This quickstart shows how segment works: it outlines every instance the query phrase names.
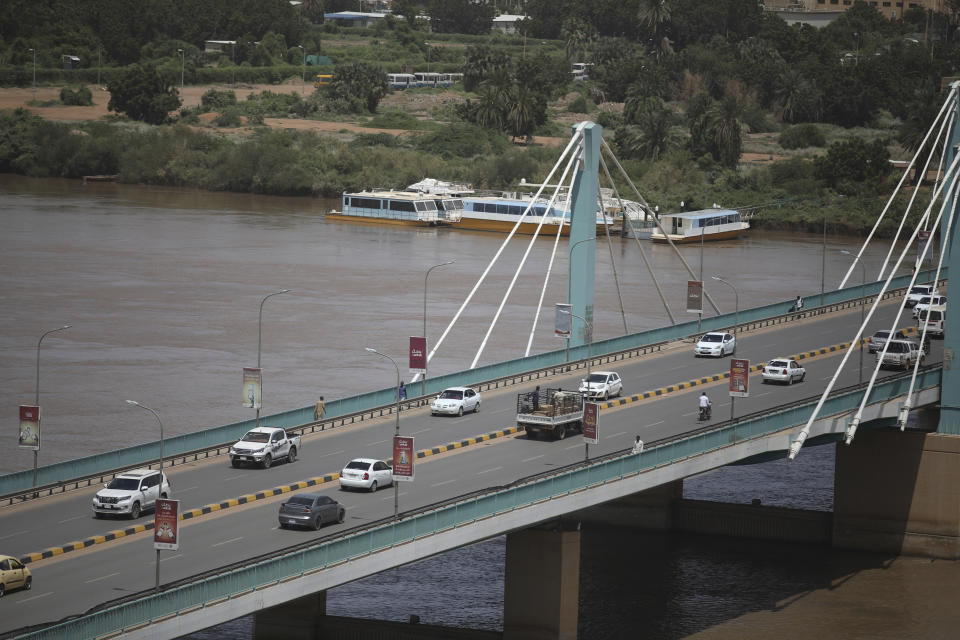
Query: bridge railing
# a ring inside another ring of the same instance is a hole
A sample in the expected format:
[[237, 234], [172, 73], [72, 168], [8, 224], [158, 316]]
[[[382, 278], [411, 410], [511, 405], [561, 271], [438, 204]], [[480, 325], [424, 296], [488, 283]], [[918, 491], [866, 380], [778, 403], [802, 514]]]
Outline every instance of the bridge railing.
[[[778, 410], [724, 423], [697, 434], [652, 444], [641, 454], [619, 454], [520, 480], [512, 484], [401, 515], [403, 519], [383, 521], [365, 529], [291, 551], [282, 551], [262, 558], [245, 561], [241, 566], [198, 577], [195, 581], [164, 588], [161, 592], [140, 596], [73, 619], [14, 637], [27, 640], [70, 640], [114, 634], [184, 613], [285, 580], [291, 579], [460, 526], [583, 490], [591, 486], [618, 480], [658, 467], [798, 426], [808, 420], [818, 400], [813, 398]], [[875, 385], [869, 397], [872, 404], [905, 395], [910, 386], [910, 374], [883, 379]], [[844, 390], [829, 398], [820, 414], [824, 417], [850, 412], [860, 404], [862, 389]], [[916, 391], [940, 386], [941, 367], [928, 367], [918, 374]]]
[[[37, 487], [57, 487], [67, 482], [85, 478], [87, 484], [102, 482], [100, 475], [153, 462], [159, 458], [160, 442], [156, 441], [39, 467], [37, 474]], [[474, 386], [478, 383], [508, 379], [531, 371], [544, 370], [567, 364], [567, 355], [565, 348], [482, 366], [473, 369], [445, 374], [426, 380], [426, 395], [431, 396], [450, 386]], [[234, 442], [255, 425], [255, 420], [250, 419], [164, 439], [164, 452], [167, 459], [221, 447]], [[592, 359], [602, 358], [604, 354], [623, 353], [693, 336], [697, 333], [697, 321], [691, 321], [594, 342], [590, 348]], [[325, 419], [357, 415], [383, 407], [382, 412], [391, 413], [396, 391], [392, 387], [329, 401], [326, 405]], [[771, 318], [786, 317], [794, 301], [790, 300], [741, 310], [738, 314], [741, 326]], [[261, 424], [290, 428], [314, 422], [313, 405], [261, 417]], [[0, 476], [0, 497], [34, 490], [32, 469]], [[824, 306], [841, 305], [860, 297], [862, 288], [858, 285], [824, 293]], [[702, 318], [701, 332], [731, 327], [734, 322], [734, 312]], [[587, 359], [587, 347], [582, 345], [570, 348], [569, 359], [571, 363]], [[882, 287], [881, 281], [865, 284], [863, 291], [866, 296], [876, 295]], [[905, 287], [910, 281], [909, 275], [893, 279], [891, 290]], [[816, 309], [810, 302], [819, 302], [819, 294], [807, 297], [806, 314], [816, 313]], [[918, 278], [918, 282], [928, 280], [936, 275], [933, 270], [926, 270]], [[947, 275], [945, 269], [940, 272], [944, 279]]]

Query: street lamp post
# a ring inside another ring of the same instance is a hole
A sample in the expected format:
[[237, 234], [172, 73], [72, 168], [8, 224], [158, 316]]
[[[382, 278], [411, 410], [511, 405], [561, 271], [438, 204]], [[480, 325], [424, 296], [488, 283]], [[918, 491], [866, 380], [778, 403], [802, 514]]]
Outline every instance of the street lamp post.
[[[579, 315], [566, 310], [561, 310], [561, 313], [566, 313], [576, 318], [581, 320], [584, 324], [587, 335], [587, 347], [588, 351], [587, 364], [587, 375], [586, 384], [588, 397], [589, 397], [591, 370], [592, 323], [585, 318]], [[589, 443], [585, 441], [585, 461], [589, 461]]]
[[[400, 383], [400, 377], [399, 368], [396, 361], [391, 357], [367, 346], [365, 350], [390, 360], [396, 370], [396, 385], [395, 389], [396, 401], [395, 412], [396, 416], [395, 427], [395, 436], [400, 436], [400, 395], [399, 391]], [[396, 480], [391, 480], [394, 487], [394, 518], [398, 519], [398, 496], [399, 492]], [[395, 466], [397, 461], [393, 461]]]
[[426, 52], [427, 70], [428, 74], [430, 70], [430, 52], [431, 48], [429, 42], [424, 42], [425, 46], [427, 47]]
[[[738, 291], [733, 284], [718, 276], [712, 276], [713, 280], [718, 281], [732, 288], [735, 294], [735, 323], [733, 332], [736, 337], [739, 322], [738, 318], [739, 302], [739, 298]], [[736, 396], [731, 396], [731, 410], [730, 419], [733, 420], [735, 416], [735, 400]], [[745, 374], [749, 376], [749, 371]]]
[[301, 49], [302, 55], [302, 65], [301, 86], [301, 95], [305, 94], [304, 93], [305, 75], [305, 48], [301, 45], [295, 45]]
[[[427, 335], [427, 291], [428, 277], [433, 269], [455, 263], [457, 261], [453, 260], [432, 266], [426, 271], [424, 282], [424, 293], [423, 316], [423, 334], [424, 340], [426, 343]], [[421, 396], [425, 395], [425, 380], [427, 376], [427, 366], [428, 364], [425, 357], [424, 364], [424, 372], [421, 381]]]
[[[865, 302], [865, 265], [859, 256], [855, 256], [855, 261], [858, 262], [862, 272], [861, 289], [861, 300], [860, 304], [861, 312], [861, 328], [864, 324]], [[863, 383], [863, 354], [864, 348], [863, 339], [861, 335], [860, 345], [859, 372], [859, 382]], [[841, 253], [847, 255], [855, 255], [847, 250], [841, 250]]]
[[181, 55], [181, 99], [184, 99], [184, 79], [185, 57], [185, 52], [183, 48], [178, 48], [178, 51]]
[[820, 302], [821, 312], [824, 305], [825, 281], [825, 268], [827, 244], [827, 234], [826, 236], [827, 225], [826, 208], [824, 209], [823, 228], [822, 252], [821, 281]]
[[[568, 252], [568, 264], [571, 263], [574, 249], [581, 243], [596, 240], [596, 236], [584, 239], [582, 239], [572, 244]], [[570, 344], [570, 339], [569, 335], [566, 339], [566, 362], [569, 362]], [[571, 285], [569, 277], [568, 280], [567, 304], [571, 304]], [[580, 317], [579, 315], [574, 317]]]
[[[159, 415], [156, 411], [151, 408], [136, 401], [127, 399], [125, 403], [139, 407], [152, 413], [158, 421], [160, 428], [160, 443], [159, 466], [161, 474], [160, 487], [162, 490], [163, 482], [163, 470], [164, 458], [163, 454], [164, 438], [163, 425]], [[160, 549], [156, 548], [156, 568], [155, 591], [159, 591], [160, 577]]]
[[33, 70], [32, 93], [32, 97], [33, 101], [36, 101], [36, 52], [35, 48], [30, 48], [29, 50], [33, 55]]
[[102, 48], [98, 47], [98, 70], [97, 83], [97, 87], [101, 87], [101, 49]]
[[[262, 327], [262, 316], [264, 303], [271, 297], [289, 292], [289, 289], [285, 289], [266, 295], [261, 301], [259, 309], [258, 330], [258, 341], [257, 364], [257, 370], [261, 368]], [[256, 407], [256, 427], [259, 427], [260, 411], [260, 407]], [[262, 404], [262, 385], [261, 387], [261, 406]], [[261, 386], [262, 384], [262, 376], [261, 378]]]
[[[40, 370], [40, 347], [43, 340], [49, 334], [67, 329], [72, 327], [72, 325], [64, 325], [64, 326], [50, 330], [42, 334], [38, 341], [36, 351], [36, 369], [35, 392], [35, 406], [39, 406], [39, 392]], [[37, 487], [38, 459], [38, 449], [33, 449], [33, 486]]]

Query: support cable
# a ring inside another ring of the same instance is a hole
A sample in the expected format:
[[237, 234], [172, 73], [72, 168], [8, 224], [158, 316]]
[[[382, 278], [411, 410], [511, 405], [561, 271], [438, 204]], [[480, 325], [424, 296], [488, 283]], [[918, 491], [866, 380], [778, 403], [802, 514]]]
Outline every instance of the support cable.
[[[788, 457], [792, 461], [799, 452], [808, 436], [813, 423], [818, 416], [827, 398], [832, 391], [840, 374], [854, 349], [854, 345], [858, 344], [866, 327], [879, 307], [883, 294], [887, 291], [894, 276], [894, 271], [891, 271], [881, 290], [877, 295], [863, 323], [859, 328], [836, 371], [828, 384], [810, 417], [791, 444]], [[847, 428], [846, 440], [848, 444], [852, 441], [859, 419], [860, 411]], [[919, 230], [919, 224], [914, 230], [909, 242], [905, 245], [898, 264], [902, 261]], [[954, 160], [947, 175], [954, 175], [960, 160], [960, 154]], [[864, 405], [871, 389], [876, 375], [876, 370], [864, 398]], [[932, 196], [927, 212], [932, 208], [933, 202], [940, 195], [939, 191]], [[919, 272], [914, 272], [914, 280]]]
[[[628, 331], [620, 284], [615, 262], [607, 217], [603, 202], [603, 197], [600, 188], [599, 176], [598, 174], [597, 185], [597, 189], [598, 201], [610, 257], [611, 265], [615, 282], [624, 330], [624, 335], [628, 335]], [[621, 211], [624, 210], [621, 202]]]
[[[631, 222], [631, 233], [637, 245], [638, 249], [647, 269], [650, 274], [658, 294], [669, 318], [672, 325], [676, 325], [676, 321], [670, 309], [659, 282], [635, 231], [632, 227]], [[613, 185], [614, 191], [620, 202], [620, 197], [602, 154], [600, 156], [600, 164], [609, 182]], [[654, 218], [656, 214], [653, 211], [648, 213]], [[642, 203], [645, 208], [649, 211], [649, 205]]]
[[[641, 203], [646, 207], [649, 212], [653, 213], [652, 209], [642, 196], [622, 166], [605, 140], [601, 140], [603, 147], [606, 148], [615, 164], [630, 186]], [[691, 278], [698, 281], [698, 277], [684, 258], [666, 232], [660, 222], [655, 213], [652, 217], [659, 230], [663, 233], [665, 238], [680, 260], [686, 269]], [[720, 315], [721, 311], [708, 292], [705, 286], [702, 287], [703, 294], [713, 308], [716, 314]]]
[[[951, 90], [944, 102], [941, 109], [918, 148], [905, 171], [864, 242], [837, 289], [844, 288], [857, 263], [862, 257], [865, 250], [871, 241], [876, 231], [908, 175], [937, 124], [951, 104], [956, 100], [957, 92], [957, 87], [951, 85]], [[886, 266], [885, 262], [877, 279], [879, 280]]]
[[[487, 276], [507, 245], [515, 234], [520, 224], [540, 195], [544, 186], [573, 147], [582, 140], [583, 136], [582, 132], [583, 122], [577, 128], [552, 169], [537, 191], [530, 204], [505, 239], [456, 313], [454, 317], [448, 325], [439, 339], [427, 356], [427, 362], [431, 360], [446, 337]], [[563, 223], [562, 218], [560, 222], [561, 228]]]

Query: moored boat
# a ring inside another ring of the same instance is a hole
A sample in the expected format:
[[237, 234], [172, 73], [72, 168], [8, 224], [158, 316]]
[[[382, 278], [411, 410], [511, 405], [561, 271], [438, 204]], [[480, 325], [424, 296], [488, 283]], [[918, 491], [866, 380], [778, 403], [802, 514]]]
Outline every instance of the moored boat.
[[444, 198], [445, 206], [439, 206], [435, 197], [404, 191], [376, 190], [342, 194], [342, 209], [325, 214], [327, 219], [369, 223], [420, 226], [448, 225], [459, 220], [459, 211], [464, 206], [454, 198]]
[[652, 231], [650, 237], [655, 242], [667, 242], [667, 237], [675, 243], [688, 243], [736, 238], [749, 228], [749, 223], [742, 219], [740, 212], [734, 210], [718, 208], [713, 208], [704, 210], [669, 214], [663, 214], [660, 219], [661, 225], [666, 232], [666, 236], [657, 228]]

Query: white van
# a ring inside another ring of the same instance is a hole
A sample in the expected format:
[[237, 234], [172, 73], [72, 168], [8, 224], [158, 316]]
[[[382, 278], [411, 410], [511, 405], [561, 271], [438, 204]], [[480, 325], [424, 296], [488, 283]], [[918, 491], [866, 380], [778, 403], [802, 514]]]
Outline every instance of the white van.
[[922, 333], [925, 325], [928, 336], [943, 336], [946, 317], [946, 305], [935, 305], [921, 311], [918, 315], [918, 330]]

